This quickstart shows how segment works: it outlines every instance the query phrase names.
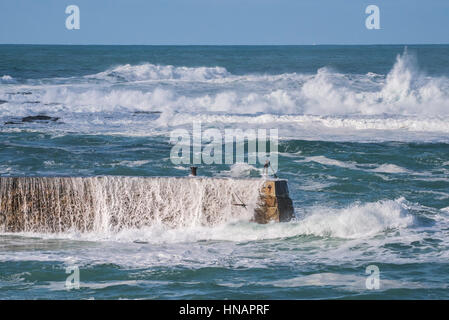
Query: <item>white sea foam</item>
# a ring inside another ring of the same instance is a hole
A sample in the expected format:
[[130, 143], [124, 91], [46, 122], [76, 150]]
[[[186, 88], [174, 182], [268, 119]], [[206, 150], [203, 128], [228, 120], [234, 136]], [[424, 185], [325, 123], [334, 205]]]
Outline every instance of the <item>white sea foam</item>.
[[113, 240], [124, 241], [132, 241], [137, 239], [153, 243], [164, 242], [192, 242], [210, 240], [235, 241], [240, 242], [294, 237], [304, 235], [312, 235], [324, 237], [334, 237], [347, 239], [362, 238], [367, 238], [388, 230], [406, 228], [413, 225], [415, 219], [408, 211], [403, 198], [395, 200], [388, 200], [362, 204], [354, 204], [341, 209], [322, 207], [315, 207], [307, 209], [307, 213], [293, 222], [264, 225], [259, 225], [252, 223], [237, 223], [225, 224], [211, 228], [202, 227], [198, 228], [169, 229], [158, 226], [139, 230], [125, 230], [113, 236]]
[[[391, 174], [400, 173], [411, 173], [409, 170], [393, 164], [383, 164], [379, 165], [375, 164], [357, 164], [356, 162], [348, 161], [342, 161], [325, 157], [326, 156], [313, 156], [307, 157], [301, 160], [296, 160], [296, 162], [315, 162], [323, 165], [330, 166], [334, 166], [354, 170], [358, 170], [371, 172], [384, 173], [393, 173]], [[419, 174], [418, 172], [414, 174]]]
[[[414, 114], [433, 115], [448, 115], [448, 78], [429, 78], [419, 73], [414, 57], [405, 52], [398, 56], [395, 64], [378, 91], [375, 85], [369, 90], [357, 90], [353, 85], [353, 80], [324, 68], [319, 70], [316, 76], [305, 83], [302, 88], [302, 93], [305, 98], [305, 113], [320, 114], [350, 114], [354, 113], [370, 115], [382, 113], [408, 115]], [[422, 109], [424, 104], [426, 108]]]
[[231, 164], [230, 171], [228, 172], [224, 172], [225, 174], [229, 173], [232, 177], [237, 178], [244, 177], [248, 177], [252, 175], [260, 176], [261, 174], [261, 169], [255, 167], [255, 166], [247, 164], [248, 163], [236, 163], [232, 165]]
[[119, 165], [120, 166], [135, 167], [139, 167], [149, 163], [151, 161], [147, 160], [143, 160], [133, 161], [126, 160], [113, 164], [113, 166]]
[[314, 162], [325, 165], [329, 166], [334, 166], [351, 169], [360, 170], [360, 168], [358, 168], [354, 162], [346, 162], [328, 158], [324, 156], [310, 156], [312, 157], [307, 157], [303, 160], [297, 160], [297, 162]]
[[48, 238], [52, 239], [57, 238], [76, 240], [129, 242], [138, 241], [152, 243], [178, 243], [216, 240], [242, 242], [295, 237], [305, 235], [313, 235], [323, 237], [334, 237], [346, 239], [367, 238], [391, 229], [402, 229], [414, 225], [415, 218], [408, 211], [404, 198], [394, 200], [387, 200], [370, 203], [360, 204], [356, 203], [342, 209], [323, 207], [316, 207], [306, 208], [305, 213], [295, 221], [287, 223], [274, 223], [266, 225], [261, 225], [250, 222], [226, 222], [210, 227], [201, 226], [181, 227], [173, 228], [163, 224], [156, 223], [152, 225], [139, 228], [124, 228], [120, 231], [104, 230], [82, 233], [75, 231], [69, 231], [62, 233], [41, 233], [31, 232], [13, 233], [17, 235]]
[[125, 64], [127, 65], [120, 65], [95, 75], [87, 76], [88, 78], [111, 79], [109, 80], [129, 81], [160, 80], [178, 80], [201, 81], [224, 78], [230, 75], [225, 68], [219, 67], [177, 67], [170, 65], [156, 65], [148, 63], [137, 65]]
[[9, 75], [2, 75], [4, 76], [0, 77], [0, 83], [6, 83], [4, 84], [11, 83], [15, 83], [15, 79]]
[[383, 164], [378, 167], [374, 169], [370, 170], [374, 172], [387, 173], [406, 173], [409, 171], [399, 166], [392, 164]]
[[389, 229], [400, 228], [405, 228], [414, 224], [414, 217], [408, 213], [406, 205], [404, 205], [404, 199], [401, 198], [394, 201], [390, 200], [364, 204], [354, 204], [346, 208], [340, 209], [318, 208], [313, 209], [312, 214], [307, 215], [301, 222], [300, 226], [304, 234], [309, 234], [347, 238], [353, 238], [368, 237]]
[[[338, 139], [341, 135], [356, 140], [366, 132], [366, 137], [392, 137], [387, 131], [396, 133], [395, 138], [412, 140], [427, 139], [429, 133], [441, 140], [449, 133], [449, 80], [445, 77], [429, 77], [419, 71], [412, 56], [405, 52], [398, 58], [387, 76], [370, 74], [352, 75], [342, 74], [328, 68], [320, 68], [316, 74], [246, 75], [233, 75], [221, 67], [185, 67], [163, 66], [150, 64], [118, 66], [103, 72], [61, 84], [59, 80], [54, 83], [38, 83], [34, 85], [19, 85], [15, 90], [0, 88], [0, 99], [9, 102], [0, 105], [0, 115], [4, 118], [34, 114], [49, 114], [61, 116], [66, 124], [74, 124], [68, 127], [58, 126], [60, 130], [73, 131], [75, 123], [80, 130], [86, 128], [91, 131], [110, 128], [117, 133], [138, 134], [140, 117], [129, 118], [129, 113], [136, 111], [162, 112], [157, 120], [147, 121], [146, 129], [164, 130], [169, 127], [189, 125], [194, 121], [220, 125], [280, 127], [282, 137]], [[79, 124], [82, 114], [89, 115], [84, 126]], [[32, 92], [26, 95], [10, 93], [15, 91]], [[96, 83], [88, 82], [92, 77], [97, 79]]]
[[267, 74], [254, 74], [234, 75], [227, 71], [226, 68], [216, 66], [212, 67], [198, 66], [200, 67], [191, 67], [167, 65], [156, 65], [149, 63], [144, 63], [137, 65], [131, 65], [129, 64], [116, 66], [105, 71], [96, 74], [85, 76], [86, 79], [99, 79], [117, 82], [155, 82], [159, 81], [166, 82], [205, 82], [218, 84], [236, 82], [268, 82], [291, 81], [302, 82], [310, 78], [312, 75], [293, 73], [288, 73], [271, 75]]
[[[321, 206], [306, 207], [296, 221], [263, 225], [243, 221], [226, 223], [210, 227], [181, 227], [173, 229], [158, 223], [149, 227], [124, 229], [118, 232], [102, 232], [84, 233], [68, 232], [60, 234], [38, 233], [1, 234], [0, 248], [5, 249], [14, 245], [15, 251], [3, 250], [0, 261], [61, 261], [70, 265], [78, 265], [83, 268], [98, 264], [114, 264], [134, 268], [149, 268], [153, 266], [187, 266], [191, 268], [217, 267], [236, 268], [271, 268], [275, 265], [287, 265], [306, 266], [311, 263], [340, 264], [349, 263], [364, 269], [367, 263], [399, 263], [446, 262], [448, 258], [447, 251], [447, 212], [442, 210], [428, 216], [435, 221], [435, 225], [422, 225], [412, 212], [414, 206], [402, 198], [395, 200], [389, 200], [367, 203], [354, 203], [343, 208], [332, 208]], [[402, 250], [393, 249], [396, 244], [410, 247], [418, 246], [421, 250], [419, 255], [404, 255]], [[432, 239], [439, 240], [440, 254], [426, 248], [433, 248], [435, 244], [425, 240], [429, 235], [428, 231], [432, 233]], [[31, 242], [35, 250], [19, 250], [18, 248], [28, 248]], [[54, 239], [58, 239], [58, 250], [54, 250]]]

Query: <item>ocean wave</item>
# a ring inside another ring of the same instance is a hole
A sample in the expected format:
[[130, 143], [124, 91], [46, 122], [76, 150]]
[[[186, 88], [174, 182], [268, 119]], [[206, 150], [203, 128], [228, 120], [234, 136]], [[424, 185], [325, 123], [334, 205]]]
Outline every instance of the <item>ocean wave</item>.
[[[324, 66], [314, 74], [247, 75], [235, 76], [222, 67], [180, 67], [145, 64], [135, 66], [123, 65], [87, 77], [106, 80], [106, 82], [59, 84], [22, 85], [16, 89], [18, 93], [26, 90], [27, 94], [11, 94], [12, 89], [0, 90], [0, 99], [7, 102], [0, 105], [0, 116], [7, 117], [35, 114], [50, 114], [63, 117], [65, 123], [76, 122], [80, 113], [92, 114], [91, 118], [106, 126], [108, 122], [101, 120], [106, 112], [109, 118], [123, 118], [124, 114], [138, 111], [161, 112], [160, 117], [149, 125], [153, 128], [164, 128], [187, 125], [200, 120], [204, 123], [264, 126], [281, 126], [292, 133], [283, 135], [293, 137], [310, 128], [315, 129], [316, 133], [322, 132], [371, 130], [426, 133], [433, 132], [449, 134], [449, 80], [445, 77], [430, 77], [421, 73], [413, 56], [405, 52], [398, 56], [394, 65], [388, 75], [368, 74], [343, 74]], [[127, 120], [127, 127], [133, 127], [141, 119], [136, 118]], [[183, 83], [162, 84], [166, 80], [178, 80]], [[151, 84], [141, 84], [131, 82], [152, 80]], [[123, 79], [116, 83], [108, 83], [112, 79]], [[91, 128], [98, 128], [99, 123], [92, 123]], [[194, 81], [204, 81], [208, 84], [199, 84]]]
[[350, 77], [333, 72], [326, 68], [319, 69], [315, 77], [305, 82], [301, 90], [301, 95], [304, 99], [304, 113], [325, 115], [348, 114], [377, 115], [382, 114], [417, 115], [424, 115], [447, 116], [449, 108], [449, 80], [445, 77], [436, 78], [428, 77], [418, 71], [415, 57], [406, 52], [397, 56], [395, 64], [387, 76], [375, 85], [371, 85], [371, 90], [358, 90], [354, 86], [355, 81]]
[[[207, 123], [233, 123], [268, 124], [317, 125], [333, 129], [372, 130], [397, 130], [423, 132], [449, 132], [449, 115], [442, 114], [434, 116], [430, 114], [414, 116], [385, 114], [364, 116], [351, 114], [345, 115], [315, 115], [303, 114], [295, 115], [296, 103], [288, 92], [280, 90], [261, 95], [254, 93], [244, 95], [233, 92], [222, 92], [215, 95], [206, 95], [194, 97], [178, 96], [171, 90], [159, 89], [148, 92], [144, 92], [137, 90], [120, 90], [104, 91], [95, 89], [80, 92], [66, 88], [52, 88], [41, 94], [36, 94], [28, 99], [41, 101], [40, 104], [17, 103], [13, 111], [10, 106], [15, 102], [10, 100], [8, 105], [0, 105], [0, 114], [4, 116], [12, 115], [17, 116], [24, 116], [34, 113], [62, 114], [66, 117], [74, 113], [92, 113], [97, 114], [107, 112], [113, 113], [142, 111], [153, 112], [158, 111], [163, 113], [157, 124], [167, 126], [174, 126], [188, 124], [198, 120]], [[258, 113], [260, 109], [265, 110], [264, 114]]]
[[295, 221], [287, 223], [275, 223], [264, 225], [248, 222], [237, 222], [225, 223], [211, 227], [200, 226], [171, 228], [161, 224], [138, 228], [126, 228], [117, 232], [88, 232], [84, 233], [68, 231], [63, 233], [48, 233], [26, 232], [13, 233], [17, 235], [55, 239], [69, 239], [73, 240], [133, 242], [160, 243], [179, 243], [205, 241], [229, 241], [236, 242], [255, 241], [284, 238], [288, 238], [309, 235], [347, 239], [368, 238], [393, 229], [403, 229], [412, 226], [415, 222], [415, 217], [408, 212], [405, 198], [400, 198], [396, 200], [385, 200], [364, 204], [356, 203], [344, 208], [332, 208], [321, 206], [306, 208], [306, 213]]
[[16, 82], [14, 78], [9, 75], [2, 75], [4, 76], [0, 77], [0, 83], [8, 84], [10, 83], [14, 83]]
[[[436, 117], [390, 116], [386, 115], [380, 116], [366, 116], [362, 117], [356, 116], [325, 116], [303, 115], [279, 115], [267, 114], [251, 116], [246, 114], [238, 115], [210, 114], [196, 114], [176, 113], [174, 114], [168, 114], [159, 120], [159, 124], [166, 126], [175, 126], [190, 125], [194, 122], [201, 122], [205, 124], [212, 125], [228, 124], [263, 127], [278, 127], [284, 131], [284, 136], [294, 138], [297, 133], [302, 133], [303, 129], [315, 129], [317, 138], [321, 137], [320, 133], [326, 132], [326, 129], [335, 129], [343, 131], [360, 131], [367, 130], [390, 131], [402, 131], [406, 136], [408, 132], [432, 132], [449, 133], [449, 117]], [[376, 133], [371, 131], [371, 137], [375, 137]]]
[[92, 78], [108, 80], [123, 81], [135, 81], [158, 80], [176, 80], [199, 81], [204, 81], [214, 79], [219, 79], [230, 76], [229, 72], [224, 67], [185, 67], [183, 66], [177, 67], [170, 65], [156, 65], [148, 63], [137, 65], [131, 65], [129, 64], [117, 66], [94, 75], [87, 76], [87, 78]]
[[[10, 254], [5, 254], [0, 257], [0, 261], [61, 261], [69, 265], [89, 266], [101, 264], [111, 264], [129, 267], [174, 266], [187, 265], [192, 269], [208, 267], [245, 268], [265, 268], [272, 269], [273, 265], [307, 265], [311, 263], [339, 264], [352, 263], [364, 266], [373, 261], [380, 263], [398, 263], [447, 262], [448, 256], [444, 250], [447, 246], [447, 210], [424, 215], [436, 224], [421, 223], [422, 208], [418, 210], [403, 198], [393, 200], [385, 200], [363, 203], [356, 202], [339, 208], [323, 205], [302, 208], [302, 212], [295, 221], [262, 225], [243, 221], [226, 223], [210, 227], [199, 226], [172, 228], [159, 224], [141, 228], [128, 228], [115, 232], [92, 232], [88, 233], [70, 232], [56, 234], [42, 233], [1, 233], [0, 237], [4, 240], [0, 246], [7, 248], [12, 245], [17, 250]], [[49, 253], [48, 248], [54, 246], [54, 239], [58, 239], [60, 250]], [[419, 256], [406, 254], [397, 247], [406, 248], [406, 252], [420, 252]], [[36, 250], [20, 250], [20, 248], [29, 246], [30, 242]], [[440, 254], [435, 254], [435, 243], [437, 243]], [[432, 240], [427, 236], [432, 232]]]
[[222, 171], [221, 174], [225, 176], [230, 176], [234, 178], [240, 178], [253, 176], [254, 177], [259, 177], [263, 174], [263, 170], [252, 165], [250, 165], [246, 163], [236, 163], [232, 165], [231, 166], [229, 171]]
[[[307, 235], [312, 235], [322, 237], [332, 237], [345, 239], [368, 238], [380, 233], [393, 229], [401, 229], [411, 227], [415, 222], [414, 216], [408, 212], [405, 198], [400, 198], [396, 200], [386, 200], [362, 204], [356, 203], [342, 209], [325, 207], [316, 207], [308, 208], [305, 215], [292, 222], [263, 225], [243, 222], [226, 224], [211, 228], [200, 227], [177, 230], [164, 228], [158, 226], [136, 230], [126, 230], [111, 236], [116, 241], [145, 241], [150, 243], [159, 242], [192, 242], [209, 240], [232, 241], [236, 242], [253, 241], [295, 237]], [[166, 237], [162, 233], [167, 233]]]
[[363, 204], [354, 204], [346, 208], [340, 209], [318, 208], [314, 208], [311, 213], [301, 220], [301, 227], [303, 234], [309, 234], [323, 236], [329, 236], [343, 238], [355, 238], [368, 237], [390, 229], [406, 228], [413, 225], [415, 220], [414, 216], [409, 213], [403, 197], [396, 200], [389, 200]]
[[128, 64], [116, 66], [105, 71], [83, 77], [85, 79], [94, 79], [120, 83], [126, 82], [131, 83], [143, 83], [148, 82], [152, 83], [163, 82], [194, 82], [192, 83], [204, 82], [212, 84], [221, 84], [234, 83], [239, 84], [247, 82], [252, 83], [252, 82], [271, 83], [280, 81], [302, 83], [314, 75], [308, 74], [294, 73], [272, 74], [248, 74], [238, 75], [230, 73], [226, 68], [218, 66], [205, 66], [193, 67], [166, 65], [157, 65], [149, 63], [145, 63], [137, 65], [132, 65]]
[[307, 157], [301, 160], [296, 160], [296, 162], [315, 162], [327, 166], [334, 166], [354, 170], [358, 170], [371, 172], [382, 173], [405, 173], [414, 174], [406, 169], [394, 164], [388, 164], [388, 163], [377, 165], [379, 164], [359, 164], [355, 162], [351, 161], [342, 161], [325, 157], [326, 156], [310, 156], [312, 157]]
[[383, 164], [378, 167], [371, 170], [371, 171], [375, 172], [384, 173], [407, 173], [410, 171], [399, 166], [392, 164]]

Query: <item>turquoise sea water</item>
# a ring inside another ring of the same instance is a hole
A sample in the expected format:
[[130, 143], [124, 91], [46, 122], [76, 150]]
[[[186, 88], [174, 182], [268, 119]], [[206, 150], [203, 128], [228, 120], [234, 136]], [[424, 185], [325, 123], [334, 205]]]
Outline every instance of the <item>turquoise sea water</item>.
[[[198, 225], [172, 229], [159, 225], [113, 233], [0, 233], [0, 299], [133, 299], [148, 298], [171, 299], [282, 299], [343, 298], [420, 299], [449, 298], [449, 46], [263, 46], [222, 47], [82, 46], [22, 46], [0, 45], [0, 176], [84, 176], [107, 175], [145, 176], [187, 176], [189, 165], [173, 165], [170, 159], [169, 133], [176, 128], [192, 129], [192, 121], [201, 121], [203, 128], [279, 129], [279, 177], [287, 179], [297, 218], [289, 223], [257, 225], [245, 220], [211, 227]], [[261, 177], [261, 165], [200, 165], [199, 173], [206, 176]], [[366, 288], [366, 268], [371, 264], [380, 269], [380, 288], [372, 291]], [[66, 267], [77, 266], [80, 271], [80, 289], [66, 290]], [[44, 115], [57, 119], [45, 121], [23, 122], [22, 117]]]

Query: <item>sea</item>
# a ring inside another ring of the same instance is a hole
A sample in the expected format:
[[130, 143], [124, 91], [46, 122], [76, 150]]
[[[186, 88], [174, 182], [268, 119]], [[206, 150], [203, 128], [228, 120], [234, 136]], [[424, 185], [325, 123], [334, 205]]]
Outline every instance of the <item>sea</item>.
[[[230, 220], [222, 219], [211, 225], [189, 218], [201, 203], [203, 188], [191, 193], [192, 206], [162, 209], [168, 214], [175, 210], [184, 223], [169, 225], [157, 222], [112, 228], [106, 224], [88, 231], [75, 229], [49, 233], [40, 229], [12, 232], [0, 224], [0, 299], [419, 299], [449, 299], [449, 45], [410, 45], [217, 46], [114, 46], [0, 45], [0, 177], [106, 177], [112, 181], [121, 177], [188, 177], [190, 164], [172, 162], [172, 131], [182, 129], [191, 132], [193, 122], [205, 129], [278, 130], [278, 177], [288, 180], [289, 193], [294, 205], [295, 218], [288, 222], [257, 224], [245, 217]], [[231, 164], [198, 164], [198, 176], [252, 180], [256, 189], [263, 176], [263, 163], [236, 162]], [[172, 201], [189, 190], [181, 184], [173, 183]], [[216, 184], [217, 195], [225, 192], [225, 187]], [[150, 213], [143, 203], [139, 210]]]

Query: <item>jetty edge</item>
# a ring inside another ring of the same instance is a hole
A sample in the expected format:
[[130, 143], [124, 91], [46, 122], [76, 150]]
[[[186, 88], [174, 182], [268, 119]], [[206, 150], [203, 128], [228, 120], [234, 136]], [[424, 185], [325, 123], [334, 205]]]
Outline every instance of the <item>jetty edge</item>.
[[265, 224], [272, 221], [277, 222], [289, 222], [294, 216], [294, 210], [293, 203], [289, 195], [289, 192], [287, 180], [279, 179], [274, 180], [266, 180], [263, 184], [260, 194], [261, 203], [255, 210], [254, 221], [261, 224]]

